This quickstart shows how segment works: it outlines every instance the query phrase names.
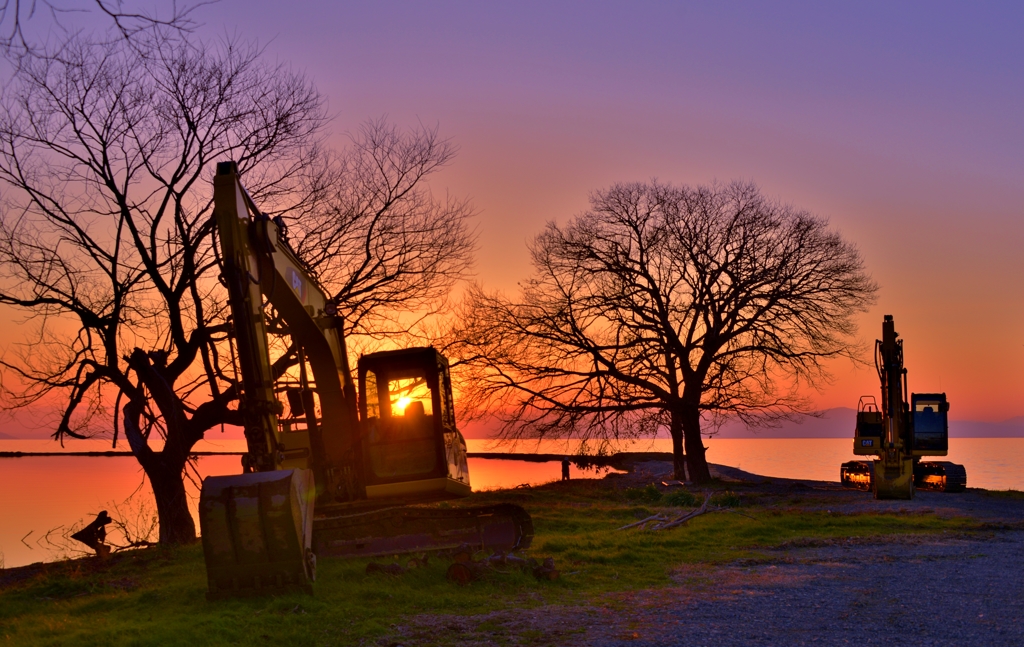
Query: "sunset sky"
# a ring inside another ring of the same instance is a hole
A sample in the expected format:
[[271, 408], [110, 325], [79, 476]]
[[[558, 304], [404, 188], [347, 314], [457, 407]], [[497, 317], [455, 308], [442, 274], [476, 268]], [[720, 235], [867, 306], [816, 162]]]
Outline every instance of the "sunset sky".
[[[911, 390], [948, 392], [952, 418], [999, 420], [1024, 414], [1024, 256], [1024, 5], [1017, 3], [761, 3], [524, 2], [510, 3], [288, 3], [225, 0], [203, 12], [209, 35], [237, 34], [264, 42], [270, 55], [307, 72], [329, 98], [338, 142], [364, 119], [385, 115], [399, 124], [436, 124], [462, 148], [456, 161], [433, 183], [436, 190], [471, 196], [479, 212], [478, 279], [488, 286], [512, 289], [530, 270], [525, 243], [549, 220], [564, 221], [586, 207], [588, 193], [612, 183], [655, 178], [680, 184], [752, 179], [774, 197], [822, 215], [859, 246], [881, 290], [878, 304], [863, 318], [862, 337], [869, 342], [880, 334], [882, 314], [893, 314], [905, 343]], [[854, 406], [859, 395], [879, 389], [872, 369], [852, 369], [845, 363], [835, 367], [837, 382], [815, 397], [820, 407]]]
[[[861, 338], [868, 343], [880, 334], [882, 314], [893, 314], [905, 344], [911, 391], [947, 391], [952, 418], [996, 421], [1024, 414], [1024, 260], [1024, 3], [865, 2], [679, 3], [657, 2], [365, 3], [223, 0], [197, 13], [204, 39], [234, 35], [264, 43], [269, 56], [308, 73], [331, 103], [333, 138], [340, 147], [363, 120], [387, 115], [397, 125], [434, 124], [461, 148], [455, 162], [432, 182], [435, 191], [470, 197], [479, 213], [477, 278], [486, 286], [511, 290], [530, 270], [526, 244], [549, 219], [562, 222], [586, 208], [588, 193], [619, 181], [658, 179], [678, 184], [752, 179], [769, 195], [827, 218], [861, 249], [873, 278], [881, 285], [878, 303], [862, 318]], [[813, 397], [820, 407], [855, 406], [858, 396], [879, 391], [873, 369], [835, 365], [836, 382]]]

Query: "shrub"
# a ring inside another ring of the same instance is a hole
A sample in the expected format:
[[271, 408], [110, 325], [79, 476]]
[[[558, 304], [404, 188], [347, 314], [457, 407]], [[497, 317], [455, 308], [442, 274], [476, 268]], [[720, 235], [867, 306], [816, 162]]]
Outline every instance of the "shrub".
[[664, 503], [671, 506], [680, 507], [693, 507], [698, 505], [703, 500], [689, 491], [681, 489], [669, 492], [664, 498]]
[[727, 491], [722, 493], [712, 496], [710, 503], [720, 507], [737, 507], [741, 505], [741, 501], [738, 495], [730, 491]]
[[640, 501], [648, 503], [658, 503], [662, 498], [662, 494], [655, 485], [650, 484], [643, 488], [626, 488], [625, 495], [628, 501]]

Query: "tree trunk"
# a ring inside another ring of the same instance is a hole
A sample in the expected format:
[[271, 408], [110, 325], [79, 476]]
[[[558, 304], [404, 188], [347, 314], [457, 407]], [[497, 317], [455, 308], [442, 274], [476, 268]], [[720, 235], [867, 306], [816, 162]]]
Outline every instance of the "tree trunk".
[[185, 431], [167, 422], [167, 440], [162, 452], [153, 452], [139, 427], [139, 422], [142, 406], [136, 402], [128, 401], [123, 410], [124, 432], [133, 453], [149, 479], [157, 507], [159, 527], [159, 542], [163, 544], [181, 544], [194, 542], [196, 538], [196, 528], [188, 507], [188, 501], [183, 480], [183, 473], [191, 443], [186, 448], [181, 441]]
[[710, 472], [706, 458], [706, 452], [701, 435], [700, 420], [700, 408], [694, 404], [684, 403], [680, 408], [679, 414], [682, 421], [685, 453], [690, 480], [694, 483], [701, 484], [710, 482], [711, 478]]
[[164, 544], [180, 544], [191, 543], [196, 540], [196, 527], [188, 507], [188, 501], [183, 480], [184, 463], [161, 453], [155, 455], [155, 460], [143, 467], [151, 484], [157, 506], [159, 525], [159, 543]]
[[673, 412], [671, 416], [669, 429], [671, 437], [672, 443], [674, 478], [680, 481], [686, 481], [685, 458], [683, 447], [683, 435], [682, 420], [680, 416]]

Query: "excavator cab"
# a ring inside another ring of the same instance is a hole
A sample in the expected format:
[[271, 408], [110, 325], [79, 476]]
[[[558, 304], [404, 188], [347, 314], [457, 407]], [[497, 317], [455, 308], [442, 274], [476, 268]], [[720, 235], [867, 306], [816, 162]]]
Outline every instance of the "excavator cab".
[[358, 364], [359, 391], [362, 395], [359, 401], [364, 457], [364, 475], [367, 499], [383, 499], [395, 497], [422, 499], [436, 499], [466, 496], [470, 493], [465, 442], [456, 428], [450, 376], [446, 358], [434, 349], [428, 347], [379, 352], [362, 356]]
[[933, 456], [946, 456], [948, 452], [948, 418], [949, 404], [944, 393], [911, 394], [911, 421], [913, 437], [912, 454], [914, 458], [914, 474], [916, 488], [948, 492], [961, 492], [965, 490], [967, 481], [965, 466], [946, 461], [922, 461], [920, 457]]
[[948, 426], [947, 413], [949, 409], [949, 404], [944, 393], [937, 394], [912, 394], [912, 408], [913, 450], [914, 456], [945, 456], [948, 451]]

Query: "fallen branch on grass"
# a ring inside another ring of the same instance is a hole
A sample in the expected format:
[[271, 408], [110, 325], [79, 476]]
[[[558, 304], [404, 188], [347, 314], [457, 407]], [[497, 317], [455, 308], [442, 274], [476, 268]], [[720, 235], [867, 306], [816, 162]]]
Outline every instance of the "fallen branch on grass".
[[762, 521], [755, 517], [727, 508], [722, 508], [717, 508], [718, 511], [727, 512], [735, 514], [757, 521]]
[[[672, 519], [663, 514], [659, 513], [633, 523], [628, 524], [617, 529], [622, 530], [638, 527], [642, 530], [661, 530], [671, 528], [680, 525], [693, 518], [709, 511], [708, 506], [712, 494], [708, 492], [700, 508], [696, 510], [676, 518]], [[648, 529], [647, 524], [652, 524]], [[714, 512], [717, 508], [710, 510]]]
[[650, 530], [665, 530], [682, 524], [695, 517], [703, 514], [708, 511], [708, 505], [711, 498], [711, 493], [707, 492], [701, 507], [696, 510], [672, 520], [653, 526]]
[[654, 521], [668, 521], [668, 517], [661, 514], [656, 514], [640, 521], [623, 526], [616, 530], [623, 530], [643, 525], [649, 522]]
[[755, 517], [724, 507], [718, 506], [709, 508], [709, 504], [712, 494], [708, 491], [700, 508], [674, 519], [660, 513], [653, 515], [639, 521], [618, 528], [615, 530], [624, 530], [638, 527], [642, 530], [666, 530], [683, 524], [693, 518], [706, 513], [717, 512], [727, 512], [739, 515], [757, 521], [761, 521]]

